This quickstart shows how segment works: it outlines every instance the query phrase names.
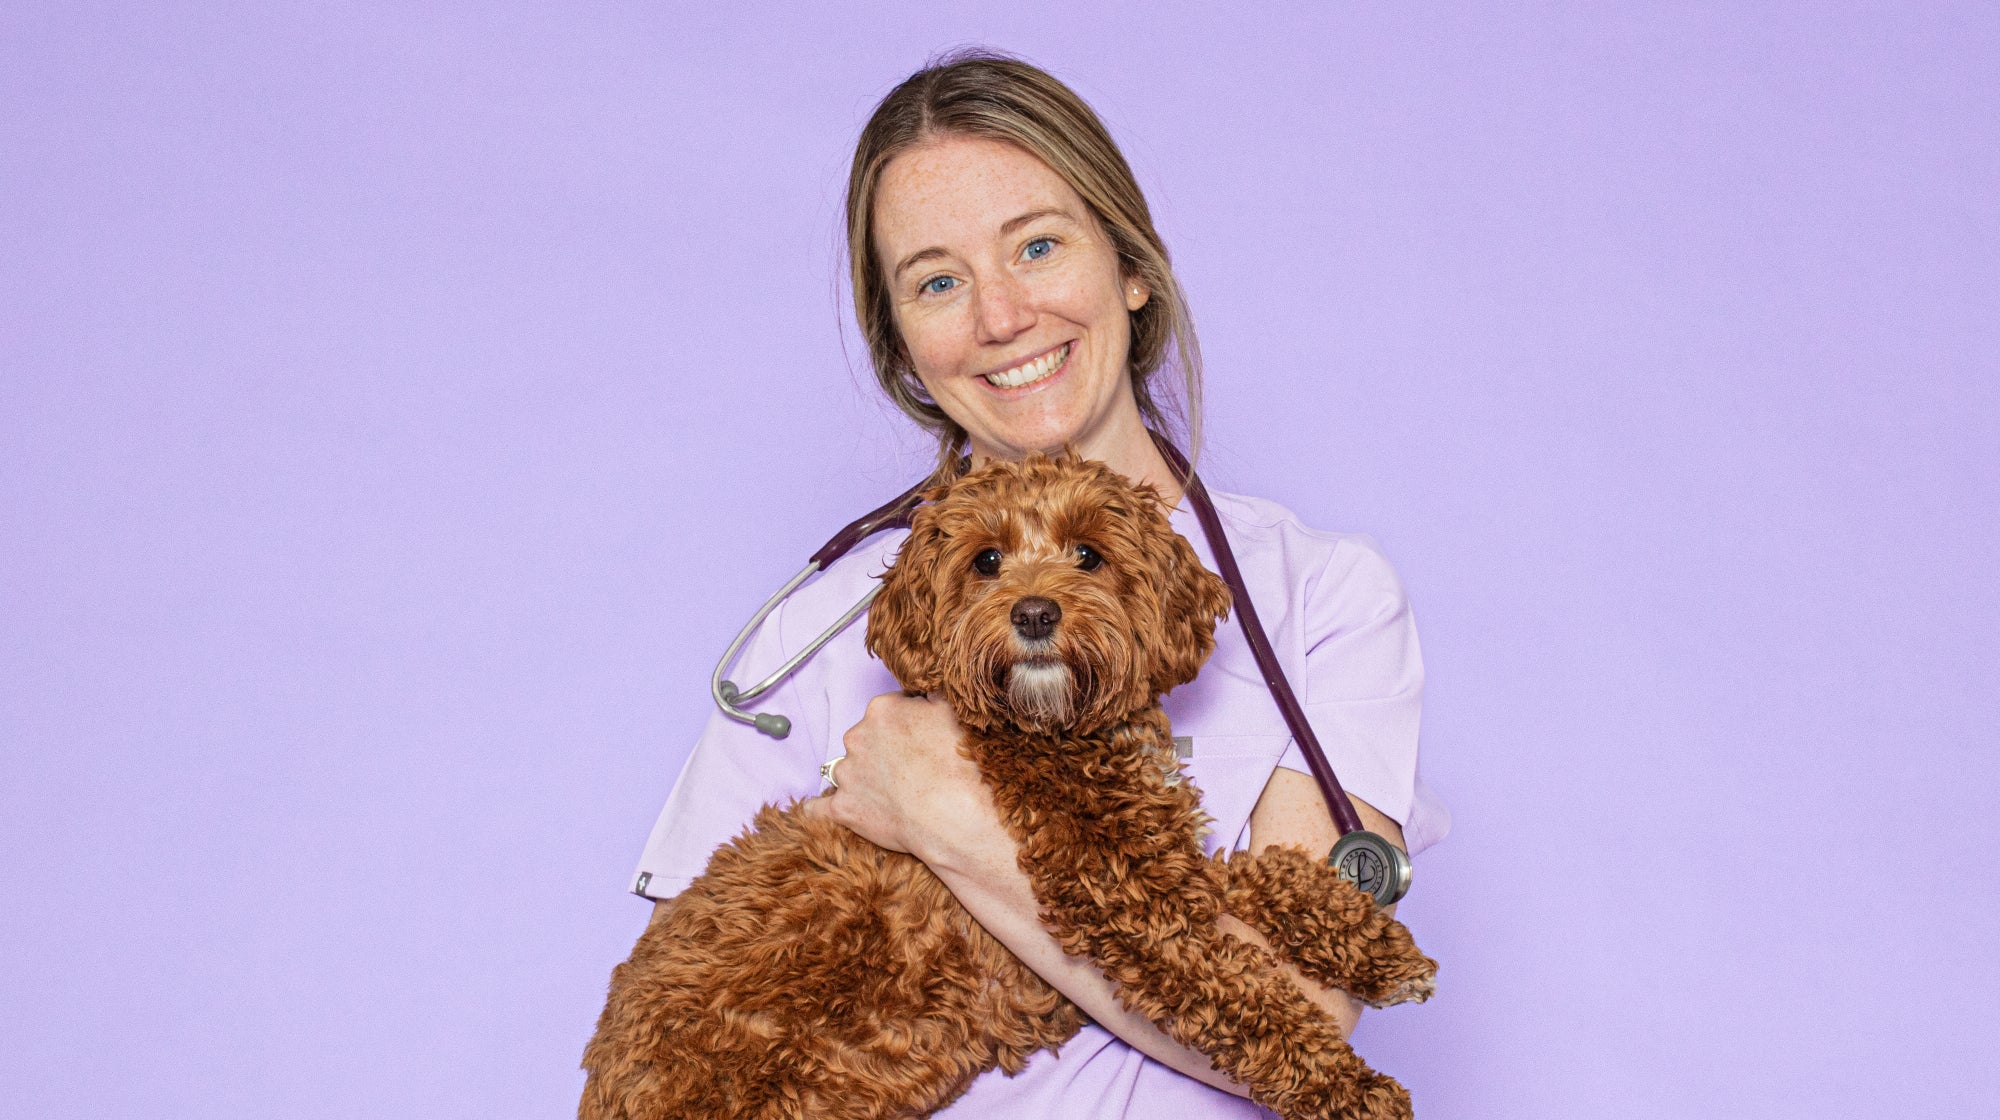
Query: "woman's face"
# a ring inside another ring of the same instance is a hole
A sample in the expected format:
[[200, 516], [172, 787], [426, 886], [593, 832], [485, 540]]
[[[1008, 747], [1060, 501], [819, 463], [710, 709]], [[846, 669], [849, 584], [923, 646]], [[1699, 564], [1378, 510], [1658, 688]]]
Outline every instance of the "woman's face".
[[885, 276], [898, 330], [918, 377], [937, 404], [969, 433], [974, 456], [1013, 458], [1074, 443], [1086, 454], [1112, 437], [1112, 429], [1141, 422], [1127, 373], [1131, 315], [1151, 294], [1123, 277], [1115, 251], [1080, 196], [1039, 158], [1007, 143], [953, 135], [907, 151], [884, 167], [874, 203], [875, 249]]

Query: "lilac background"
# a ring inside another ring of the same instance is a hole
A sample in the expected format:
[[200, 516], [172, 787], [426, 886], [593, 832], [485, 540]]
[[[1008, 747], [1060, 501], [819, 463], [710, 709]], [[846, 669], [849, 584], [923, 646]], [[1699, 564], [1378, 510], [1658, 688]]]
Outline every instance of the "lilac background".
[[12, 3], [0, 13], [0, 1111], [48, 1117], [544, 1117], [569, 1111], [606, 977], [647, 916], [623, 880], [706, 706], [707, 669], [742, 617], [837, 524], [905, 484], [925, 451], [869, 392], [837, 293], [837, 206], [847, 148], [872, 102], [937, 47], [974, 40], [1023, 51], [1073, 81], [1127, 146], [1191, 289], [1211, 367], [1210, 479], [1287, 503], [1313, 524], [1376, 534], [1408, 581], [1429, 655], [1426, 768], [1457, 813], [1454, 837], [1424, 858], [1405, 916], [1446, 969], [1434, 1003], [1368, 1016], [1357, 1042], [1436, 1118], [1986, 1115], [2000, 1002], [1994, 848], [2000, 308], [2000, 19], [1990, 5], [1285, 6], [1216, 15], [1149, 4], [825, 5]]

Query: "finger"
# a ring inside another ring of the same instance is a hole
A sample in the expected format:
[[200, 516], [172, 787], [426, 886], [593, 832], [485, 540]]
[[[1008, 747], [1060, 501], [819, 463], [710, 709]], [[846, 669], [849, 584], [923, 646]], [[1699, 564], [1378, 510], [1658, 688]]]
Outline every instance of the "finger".
[[829, 791], [803, 801], [799, 806], [799, 811], [806, 816], [817, 818], [830, 816], [831, 808], [829, 802], [835, 791]]

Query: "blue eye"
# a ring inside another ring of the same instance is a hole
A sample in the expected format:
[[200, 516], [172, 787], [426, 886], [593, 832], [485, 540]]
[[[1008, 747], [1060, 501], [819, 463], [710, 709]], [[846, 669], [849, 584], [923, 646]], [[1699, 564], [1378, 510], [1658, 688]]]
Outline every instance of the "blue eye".
[[1051, 238], [1037, 238], [1027, 244], [1022, 255], [1030, 260], [1038, 260], [1047, 256], [1053, 250], [1055, 243]]
[[957, 280], [949, 276], [938, 276], [925, 281], [921, 288], [924, 292], [932, 294], [940, 294], [957, 286]]

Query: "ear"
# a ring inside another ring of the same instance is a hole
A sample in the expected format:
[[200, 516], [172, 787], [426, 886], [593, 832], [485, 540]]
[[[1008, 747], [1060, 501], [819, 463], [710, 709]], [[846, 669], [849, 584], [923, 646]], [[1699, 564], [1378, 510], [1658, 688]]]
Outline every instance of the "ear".
[[1212, 650], [1216, 623], [1227, 617], [1231, 602], [1230, 592], [1221, 578], [1205, 569], [1189, 543], [1169, 526], [1163, 514], [1158, 516], [1156, 526], [1148, 532], [1149, 550], [1160, 587], [1160, 641], [1151, 683], [1158, 694], [1193, 680]]
[[910, 694], [923, 694], [938, 690], [943, 684], [936, 651], [939, 632], [934, 588], [942, 537], [923, 508], [919, 510], [909, 535], [892, 566], [882, 577], [882, 587], [868, 610], [866, 646], [870, 653], [878, 657]]

